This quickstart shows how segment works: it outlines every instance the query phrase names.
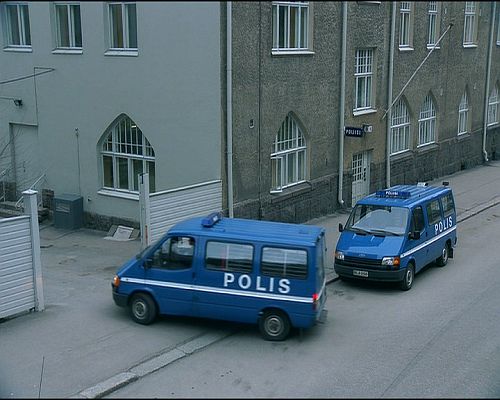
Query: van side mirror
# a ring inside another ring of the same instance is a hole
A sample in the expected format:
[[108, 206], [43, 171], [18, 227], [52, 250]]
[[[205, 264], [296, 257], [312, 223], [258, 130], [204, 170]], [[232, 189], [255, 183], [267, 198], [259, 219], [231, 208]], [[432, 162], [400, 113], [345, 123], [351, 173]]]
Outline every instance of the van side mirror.
[[416, 231], [412, 232], [410, 232], [409, 235], [409, 239], [415, 240], [419, 240], [420, 238], [420, 232]]
[[338, 228], [339, 232], [343, 232], [344, 229], [342, 223], [339, 223], [339, 224]]
[[145, 268], [151, 268], [153, 264], [153, 259], [150, 257], [149, 257], [145, 259], [143, 264]]

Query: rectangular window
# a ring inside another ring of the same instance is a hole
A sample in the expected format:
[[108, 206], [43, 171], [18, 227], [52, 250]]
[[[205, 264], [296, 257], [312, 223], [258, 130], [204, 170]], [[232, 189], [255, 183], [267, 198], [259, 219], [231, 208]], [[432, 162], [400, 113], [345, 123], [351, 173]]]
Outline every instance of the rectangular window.
[[441, 200], [443, 211], [445, 217], [450, 215], [454, 213], [454, 208], [455, 210], [453, 198], [451, 193], [446, 194], [448, 195], [442, 197]]
[[428, 40], [427, 44], [429, 48], [435, 45], [438, 38], [439, 26], [438, 1], [430, 1], [428, 8]]
[[109, 6], [110, 28], [110, 44], [112, 49], [130, 49], [137, 50], [137, 28], [136, 5], [135, 3], [111, 3]]
[[487, 121], [488, 125], [494, 125], [498, 123], [498, 112], [499, 102], [498, 93], [498, 89], [495, 88], [491, 94], [488, 101], [488, 114]]
[[233, 243], [229, 243], [213, 241], [208, 241], [206, 247], [205, 265], [207, 269], [213, 270], [235, 272], [248, 273], [252, 271], [253, 261], [253, 246], [251, 245]]
[[129, 188], [129, 183], [128, 170], [129, 172], [128, 163], [128, 159], [126, 158], [118, 157], [115, 159], [117, 164], [116, 169], [118, 173], [118, 188], [128, 190]]
[[82, 45], [81, 18], [80, 13], [80, 5], [74, 4], [55, 4], [56, 18], [56, 48], [76, 48], [80, 49]]
[[477, 25], [476, 6], [476, 2], [465, 2], [464, 21], [464, 30], [463, 45], [468, 46], [477, 44], [476, 35], [477, 37]]
[[30, 26], [28, 4], [7, 4], [5, 7], [5, 12], [7, 36], [7, 43], [9, 47], [31, 47], [31, 41]]
[[411, 48], [412, 35], [411, 33], [412, 27], [411, 6], [412, 6], [411, 2], [401, 2], [400, 9], [400, 24], [399, 47], [402, 48]]
[[113, 168], [113, 157], [104, 155], [103, 158], [103, 169], [104, 187], [112, 188], [114, 187]]
[[309, 48], [308, 38], [309, 20], [309, 2], [305, 1], [274, 1], [272, 5], [273, 31], [273, 51], [288, 50], [305, 50]]
[[373, 49], [362, 49], [356, 51], [355, 60], [355, 88], [356, 94], [355, 107], [354, 111], [366, 110], [372, 108], [372, 96], [373, 74]]
[[431, 225], [436, 223], [440, 221], [441, 219], [441, 212], [439, 204], [439, 201], [436, 199], [427, 204], [426, 208], [427, 212], [428, 220], [428, 225]]
[[286, 278], [295, 278], [304, 279], [307, 277], [308, 273], [307, 252], [305, 250], [289, 249], [269, 247], [264, 247], [262, 251], [261, 273], [264, 275]]
[[458, 129], [458, 133], [459, 135], [467, 133], [468, 129], [468, 106], [467, 97], [465, 93], [462, 98], [461, 102], [459, 105], [459, 112]]

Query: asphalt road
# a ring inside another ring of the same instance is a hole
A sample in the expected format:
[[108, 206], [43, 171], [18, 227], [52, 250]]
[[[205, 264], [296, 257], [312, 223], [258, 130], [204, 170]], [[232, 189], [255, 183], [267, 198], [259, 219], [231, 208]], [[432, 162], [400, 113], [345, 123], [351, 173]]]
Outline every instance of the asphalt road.
[[[108, 398], [173, 397], [309, 397], [313, 398], [338, 397], [441, 397], [500, 398], [500, 275], [498, 271], [498, 249], [500, 234], [500, 206], [497, 205], [458, 225], [458, 245], [453, 259], [443, 268], [432, 266], [416, 276], [413, 288], [407, 292], [400, 291], [396, 285], [334, 282], [328, 286], [328, 321], [305, 332], [302, 338], [297, 332], [286, 341], [277, 343], [263, 341], [253, 327], [239, 327], [234, 334], [136, 381], [110, 394]], [[165, 318], [158, 322], [168, 334], [169, 319]], [[145, 339], [150, 327], [143, 327]]]

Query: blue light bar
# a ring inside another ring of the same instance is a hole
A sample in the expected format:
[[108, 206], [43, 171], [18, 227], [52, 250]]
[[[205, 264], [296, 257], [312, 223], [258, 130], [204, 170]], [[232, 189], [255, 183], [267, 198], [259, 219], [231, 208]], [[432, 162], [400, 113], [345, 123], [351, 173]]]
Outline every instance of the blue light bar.
[[392, 198], [398, 198], [405, 199], [411, 197], [411, 193], [407, 191], [391, 190], [386, 189], [386, 190], [377, 191], [376, 194], [377, 197]]
[[223, 218], [221, 212], [215, 212], [208, 215], [208, 216], [202, 219], [202, 226], [207, 227], [212, 227]]

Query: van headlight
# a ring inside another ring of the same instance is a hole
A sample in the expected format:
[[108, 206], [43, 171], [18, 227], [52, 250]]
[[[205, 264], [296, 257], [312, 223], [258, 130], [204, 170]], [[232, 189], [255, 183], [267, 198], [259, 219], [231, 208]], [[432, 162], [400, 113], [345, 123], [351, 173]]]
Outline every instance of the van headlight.
[[339, 251], [336, 251], [335, 254], [335, 258], [342, 261], [344, 260], [344, 256], [343, 252]]
[[389, 266], [399, 267], [400, 263], [400, 257], [398, 256], [394, 257], [383, 257], [382, 261], [382, 265]]

